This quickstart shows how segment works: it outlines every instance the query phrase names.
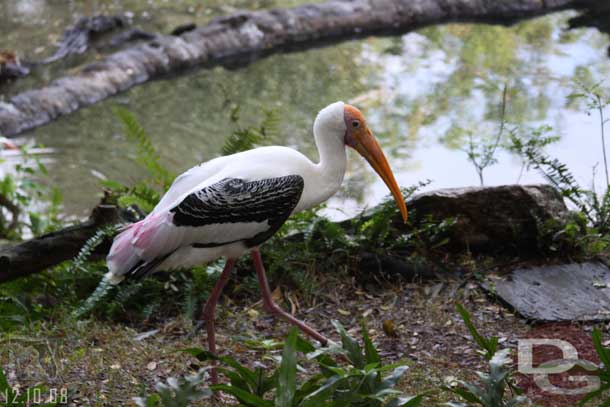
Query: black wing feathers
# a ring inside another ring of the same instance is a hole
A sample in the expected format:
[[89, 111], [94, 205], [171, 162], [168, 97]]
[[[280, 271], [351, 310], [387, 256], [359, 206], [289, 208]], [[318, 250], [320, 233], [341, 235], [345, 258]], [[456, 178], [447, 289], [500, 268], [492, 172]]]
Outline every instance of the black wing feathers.
[[242, 179], [234, 178], [226, 178], [189, 195], [179, 204], [169, 211], [174, 213], [173, 222], [176, 226], [202, 226], [221, 223], [254, 222], [261, 222], [268, 221], [270, 225], [281, 224], [286, 220], [299, 201], [304, 185], [303, 177], [297, 175], [288, 176], [248, 182]]

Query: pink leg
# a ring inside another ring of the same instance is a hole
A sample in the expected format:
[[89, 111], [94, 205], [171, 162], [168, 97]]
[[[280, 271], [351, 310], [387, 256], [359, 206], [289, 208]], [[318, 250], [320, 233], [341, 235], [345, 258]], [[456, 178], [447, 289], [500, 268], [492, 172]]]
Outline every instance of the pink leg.
[[257, 275], [262, 293], [263, 304], [266, 311], [289, 322], [297, 327], [306, 334], [317, 340], [323, 345], [327, 344], [328, 340], [318, 332], [305, 324], [280, 308], [277, 304], [274, 303], [265, 272], [260, 252], [257, 247], [251, 251], [251, 256], [256, 269]]
[[[204, 322], [207, 333], [208, 349], [211, 353], [216, 354], [215, 329], [215, 313], [216, 305], [224, 287], [229, 280], [231, 271], [235, 264], [236, 260], [234, 259], [227, 259], [225, 266], [202, 311], [201, 318]], [[212, 369], [211, 374], [211, 379], [213, 384], [218, 384], [218, 378], [216, 369]]]

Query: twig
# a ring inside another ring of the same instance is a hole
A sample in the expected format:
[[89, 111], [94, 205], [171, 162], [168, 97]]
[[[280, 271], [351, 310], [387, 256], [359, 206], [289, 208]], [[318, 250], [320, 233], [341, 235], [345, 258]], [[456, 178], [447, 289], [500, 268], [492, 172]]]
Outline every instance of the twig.
[[603, 110], [604, 106], [599, 93], [595, 93], [595, 96], [597, 104], [597, 108], [599, 113], [600, 119], [601, 134], [602, 142], [602, 150], [603, 154], [605, 171], [606, 183], [607, 189], [610, 184], [610, 180], [608, 168], [606, 149], [605, 136], [605, 129], [604, 129], [606, 121], [604, 117], [604, 112]]

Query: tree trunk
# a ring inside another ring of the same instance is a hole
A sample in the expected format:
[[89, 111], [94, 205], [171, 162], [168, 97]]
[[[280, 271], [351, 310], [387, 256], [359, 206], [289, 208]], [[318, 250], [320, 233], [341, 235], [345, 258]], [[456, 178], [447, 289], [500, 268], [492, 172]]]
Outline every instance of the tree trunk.
[[345, 0], [285, 9], [239, 13], [214, 19], [207, 25], [175, 35], [158, 35], [154, 39], [112, 54], [98, 62], [87, 65], [78, 73], [58, 79], [42, 88], [21, 93], [0, 103], [0, 134], [14, 135], [39, 126], [147, 81], [181, 73], [193, 68], [220, 65], [242, 65], [277, 52], [297, 51], [375, 35], [381, 36], [398, 35], [429, 25], [456, 22], [487, 23], [508, 25], [521, 20], [565, 9], [576, 9], [584, 11], [578, 25], [595, 25], [607, 29], [607, 21], [599, 16], [610, 14], [604, 0], [357, 0], [349, 1]]

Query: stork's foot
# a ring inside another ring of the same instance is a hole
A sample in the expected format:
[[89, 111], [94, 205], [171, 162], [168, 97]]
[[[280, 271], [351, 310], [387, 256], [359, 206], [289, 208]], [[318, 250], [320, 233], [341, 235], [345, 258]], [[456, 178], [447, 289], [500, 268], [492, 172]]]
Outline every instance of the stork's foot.
[[263, 302], [264, 308], [267, 312], [279, 318], [283, 319], [293, 325], [299, 328], [302, 332], [316, 340], [323, 346], [327, 346], [329, 344], [329, 340], [324, 336], [317, 331], [306, 324], [302, 321], [296, 318], [291, 314], [285, 311], [278, 306], [269, 295], [269, 299], [263, 298]]

